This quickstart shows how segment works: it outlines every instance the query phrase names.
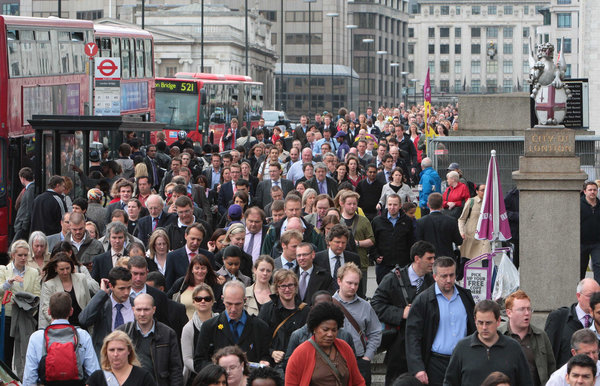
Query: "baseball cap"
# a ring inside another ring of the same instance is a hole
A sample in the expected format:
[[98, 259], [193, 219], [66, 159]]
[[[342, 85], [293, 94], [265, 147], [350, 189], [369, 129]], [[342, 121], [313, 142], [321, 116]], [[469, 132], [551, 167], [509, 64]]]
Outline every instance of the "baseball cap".
[[240, 220], [242, 216], [242, 209], [239, 205], [235, 204], [229, 207], [228, 213], [231, 220]]
[[339, 131], [338, 131], [334, 137], [335, 138], [344, 137], [348, 134], [342, 130], [341, 130]]
[[458, 163], [454, 162], [452, 163], [448, 166], [447, 170], [453, 171], [454, 170], [460, 169], [460, 167]]

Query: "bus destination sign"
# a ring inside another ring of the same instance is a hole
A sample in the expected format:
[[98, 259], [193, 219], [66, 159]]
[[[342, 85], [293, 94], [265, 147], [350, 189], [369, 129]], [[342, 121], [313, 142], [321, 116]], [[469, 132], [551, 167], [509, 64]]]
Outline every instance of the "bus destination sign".
[[177, 93], [194, 94], [198, 94], [198, 89], [196, 83], [182, 80], [157, 80], [155, 83], [155, 88], [156, 92], [166, 92]]

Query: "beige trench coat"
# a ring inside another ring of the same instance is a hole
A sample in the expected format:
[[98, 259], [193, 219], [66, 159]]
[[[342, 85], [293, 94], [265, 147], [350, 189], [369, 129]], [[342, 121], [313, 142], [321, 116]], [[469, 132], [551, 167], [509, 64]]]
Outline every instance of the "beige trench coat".
[[[478, 240], [474, 238], [482, 205], [482, 200], [478, 197], [473, 197], [465, 202], [462, 213], [458, 220], [459, 231], [464, 237], [463, 243], [460, 247], [461, 256], [470, 259], [474, 258], [484, 253], [489, 253], [491, 250], [491, 245], [489, 241], [485, 240]], [[473, 200], [473, 204], [471, 208], [471, 200]]]

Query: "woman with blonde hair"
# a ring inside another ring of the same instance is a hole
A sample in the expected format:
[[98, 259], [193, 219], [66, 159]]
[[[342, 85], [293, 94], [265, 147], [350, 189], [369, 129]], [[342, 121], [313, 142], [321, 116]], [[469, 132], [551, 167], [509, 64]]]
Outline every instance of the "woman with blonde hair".
[[151, 235], [148, 243], [149, 249], [149, 257], [157, 264], [158, 270], [161, 274], [165, 275], [166, 263], [167, 255], [169, 251], [170, 247], [170, 241], [168, 236], [166, 232], [162, 229], [156, 229]]
[[253, 266], [254, 282], [251, 286], [247, 287], [245, 294], [246, 300], [244, 308], [249, 315], [258, 315], [262, 305], [270, 301], [270, 297], [273, 293], [270, 283], [275, 266], [274, 265], [274, 261], [269, 255], [260, 255], [255, 262]]
[[[233, 245], [239, 247], [242, 251], [243, 255], [241, 258], [240, 267], [239, 269], [241, 273], [250, 278], [252, 277], [252, 256], [245, 252], [244, 253], [244, 248], [246, 229], [244, 225], [240, 223], [235, 223], [228, 228], [223, 244], [226, 246]], [[218, 266], [223, 266], [223, 249], [218, 252], [215, 256], [215, 260]]]
[[136, 354], [131, 339], [124, 331], [116, 330], [105, 337], [100, 355], [101, 370], [94, 371], [85, 383], [89, 386], [110, 386], [114, 385], [129, 386], [147, 386], [156, 385], [152, 375], [146, 370], [142, 368]]
[[[17, 240], [11, 244], [9, 254], [11, 261], [7, 266], [0, 266], [0, 285], [3, 291], [10, 291], [14, 294], [18, 292], [25, 292], [36, 296], [40, 296], [40, 275], [38, 270], [28, 265], [27, 263], [31, 256], [31, 248], [25, 240]], [[10, 303], [6, 304], [5, 313], [4, 355], [5, 361], [8, 366], [12, 366], [13, 348], [15, 340], [10, 334], [11, 326], [12, 306], [15, 300], [11, 297]], [[15, 352], [15, 363], [17, 371], [22, 377], [25, 359], [25, 352], [17, 345]], [[27, 346], [27, 342], [25, 342], [25, 347]]]
[[137, 181], [138, 178], [143, 177], [147, 177], [149, 176], [147, 167], [145, 163], [143, 162], [141, 162], [137, 164], [134, 169], [135, 170], [134, 175], [135, 180]]

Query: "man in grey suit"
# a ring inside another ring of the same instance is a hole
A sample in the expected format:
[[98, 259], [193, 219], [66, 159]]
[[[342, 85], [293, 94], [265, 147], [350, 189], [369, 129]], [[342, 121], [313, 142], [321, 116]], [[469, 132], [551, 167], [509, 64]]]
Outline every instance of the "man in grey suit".
[[14, 224], [14, 235], [13, 242], [20, 239], [28, 240], [33, 204], [35, 196], [35, 188], [34, 177], [32, 169], [28, 167], [25, 167], [20, 170], [18, 175], [21, 183], [24, 187], [24, 190], [21, 197]]
[[55, 245], [56, 245], [65, 239], [66, 235], [70, 232], [70, 212], [65, 212], [60, 222], [61, 226], [61, 232], [47, 236], [48, 246], [48, 250], [51, 252]]
[[286, 179], [281, 178], [281, 164], [277, 162], [271, 162], [269, 165], [269, 172], [270, 180], [262, 181], [258, 184], [255, 199], [256, 206], [262, 208], [272, 202], [271, 191], [271, 186], [279, 186], [283, 189], [284, 198], [289, 191], [294, 189], [293, 183]]
[[108, 279], [102, 278], [100, 284], [101, 288], [82, 311], [79, 316], [80, 326], [85, 329], [93, 326], [92, 340], [97, 354], [99, 356], [104, 337], [122, 325], [126, 323], [134, 321], [134, 315], [130, 295], [132, 283], [132, 275], [129, 270], [123, 267], [114, 267], [109, 272]]

